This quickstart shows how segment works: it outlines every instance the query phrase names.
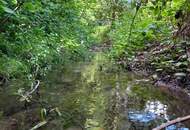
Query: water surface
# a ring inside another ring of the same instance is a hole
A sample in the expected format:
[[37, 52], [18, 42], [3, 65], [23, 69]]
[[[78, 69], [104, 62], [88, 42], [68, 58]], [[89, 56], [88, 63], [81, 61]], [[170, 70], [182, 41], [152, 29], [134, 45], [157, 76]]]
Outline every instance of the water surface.
[[[102, 55], [98, 55], [90, 62], [85, 62], [69, 63], [64, 66], [58, 67], [49, 73], [41, 83], [40, 90], [41, 96], [39, 100], [45, 102], [44, 109], [43, 109], [38, 105], [34, 105], [26, 111], [14, 95], [10, 94], [13, 90], [16, 91], [17, 87], [23, 86], [23, 83], [14, 88], [6, 90], [6, 94], [2, 89], [0, 105], [2, 115], [1, 118], [1, 126], [3, 126], [11, 119], [15, 119], [17, 122], [17, 126], [13, 130], [26, 130], [36, 125], [36, 122], [40, 122], [49, 119], [47, 124], [40, 128], [42, 130], [79, 130], [83, 129], [90, 130], [150, 130], [164, 122], [181, 116], [185, 116], [190, 113], [189, 104], [163, 92], [151, 84], [147, 77], [138, 76], [131, 72], [127, 72], [124, 70], [106, 60]], [[166, 130], [188, 130], [190, 127], [190, 122], [186, 121], [186, 122], [176, 124], [166, 128]], [[42, 113], [49, 109], [51, 118]], [[32, 119], [25, 119], [30, 116]], [[52, 115], [51, 111], [56, 111]], [[16, 85], [14, 83], [10, 86]]]

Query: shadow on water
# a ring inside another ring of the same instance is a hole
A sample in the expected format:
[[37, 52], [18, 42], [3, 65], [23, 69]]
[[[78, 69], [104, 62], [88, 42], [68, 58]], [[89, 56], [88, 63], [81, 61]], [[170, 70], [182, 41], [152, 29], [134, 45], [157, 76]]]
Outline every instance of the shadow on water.
[[[148, 80], [143, 77], [138, 76], [130, 72], [126, 72], [104, 59], [108, 59], [102, 54], [97, 54], [92, 62], [70, 63], [63, 67], [59, 67], [51, 72], [48, 75], [41, 84], [41, 100], [51, 105], [49, 107], [50, 110], [52, 105], [61, 114], [59, 115], [54, 114], [49, 122], [43, 127], [39, 129], [44, 130], [80, 130], [84, 129], [89, 130], [150, 130], [164, 122], [182, 116], [188, 115], [190, 112], [189, 105], [181, 101], [176, 99], [170, 95], [168, 95], [157, 88], [148, 83]], [[11, 130], [25, 130], [30, 128], [42, 120], [49, 117], [42, 117], [42, 109], [35, 105], [29, 112], [21, 108], [22, 104], [18, 103], [15, 104], [16, 98], [2, 94], [0, 100], [6, 100], [11, 104], [6, 104], [6, 102], [0, 101], [1, 113], [2, 111], [0, 126], [4, 126], [11, 118], [16, 120], [18, 126]], [[166, 130], [189, 130], [190, 126], [190, 122], [186, 121], [186, 122], [167, 127]], [[19, 108], [20, 111], [12, 110]], [[29, 116], [32, 119], [28, 119]], [[2, 130], [8, 130], [7, 128]], [[10, 111], [13, 111], [11, 114]]]

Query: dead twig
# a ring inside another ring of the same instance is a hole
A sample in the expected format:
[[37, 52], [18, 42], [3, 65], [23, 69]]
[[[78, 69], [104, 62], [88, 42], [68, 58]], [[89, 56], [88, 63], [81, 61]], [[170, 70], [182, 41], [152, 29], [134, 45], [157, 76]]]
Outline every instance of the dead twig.
[[27, 91], [23, 91], [22, 89], [18, 91], [18, 95], [22, 96], [21, 97], [20, 99], [21, 101], [25, 101], [29, 102], [33, 99], [31, 98], [33, 93], [36, 92], [38, 95], [40, 81], [39, 80], [35, 81], [37, 82], [35, 86], [34, 86], [32, 82], [31, 90]]
[[33, 89], [32, 87], [30, 92], [29, 90], [26, 95], [30, 95], [38, 89], [40, 82], [38, 79], [37, 82], [35, 86], [34, 85], [34, 88], [32, 84]]
[[47, 121], [43, 121], [39, 123], [30, 129], [31, 130], [35, 130], [47, 124], [48, 122]]
[[180, 117], [176, 119], [172, 120], [162, 124], [163, 125], [161, 125], [157, 127], [152, 129], [153, 130], [160, 130], [165, 128], [171, 125], [184, 121], [190, 119], [190, 115], [184, 117]]

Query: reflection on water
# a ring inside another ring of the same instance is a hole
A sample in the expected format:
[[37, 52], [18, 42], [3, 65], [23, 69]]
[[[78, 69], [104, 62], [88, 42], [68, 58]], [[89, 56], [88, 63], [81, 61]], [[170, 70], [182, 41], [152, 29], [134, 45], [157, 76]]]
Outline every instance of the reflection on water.
[[[129, 72], [125, 72], [117, 67], [117, 66], [105, 60], [106, 58], [101, 54], [96, 56], [92, 62], [72, 63], [68, 63], [64, 68], [60, 67], [51, 72], [41, 84], [41, 99], [49, 104], [58, 108], [62, 116], [60, 117], [54, 118], [44, 127], [40, 130], [79, 130], [83, 129], [88, 130], [149, 130], [169, 120], [174, 119], [177, 117], [188, 115], [190, 112], [189, 105], [170, 96], [164, 93], [157, 88], [143, 81], [147, 79], [135, 75]], [[16, 98], [9, 98], [11, 96], [1, 95], [2, 99], [11, 103], [6, 106], [6, 102], [0, 101], [0, 107], [2, 112], [9, 111], [19, 107], [14, 105]], [[20, 114], [14, 114], [14, 118], [18, 120], [20, 124], [19, 125], [18, 130], [25, 130], [30, 128], [36, 124], [36, 122], [27, 126], [26, 123], [31, 123], [24, 120], [28, 118], [24, 114], [25, 112], [19, 111]], [[190, 122], [186, 121], [186, 122], [167, 127], [166, 130], [188, 130], [190, 127]], [[10, 117], [3, 116], [2, 119], [8, 122], [9, 121], [5, 119]], [[35, 115], [40, 115], [38, 110]], [[19, 120], [21, 114], [22, 120]], [[8, 108], [4, 108], [8, 106], [11, 106]], [[36, 120], [40, 121], [41, 119]]]
[[168, 120], [167, 109], [167, 105], [162, 104], [160, 101], [150, 101], [148, 100], [145, 104], [145, 109], [140, 111], [138, 111], [132, 110], [128, 112], [128, 116], [129, 120], [133, 122], [148, 123], [155, 120], [159, 118], [164, 118], [162, 119]]
[[[132, 127], [136, 129], [136, 130], [141, 129], [146, 129], [148, 130], [150, 127], [147, 128], [147, 126], [153, 126], [155, 123], [155, 126], [160, 122], [163, 120], [166, 121], [168, 121], [170, 117], [171, 116], [167, 114], [167, 105], [162, 104], [160, 101], [147, 101], [145, 105], [145, 109], [141, 111], [129, 111], [128, 114], [128, 119], [136, 125]], [[189, 130], [189, 129], [184, 127], [184, 124], [180, 123], [177, 124], [173, 125], [172, 125], [165, 128], [165, 130]]]
[[146, 112], [142, 111], [144, 112], [136, 111], [131, 111], [129, 112], [128, 113], [128, 117], [130, 121], [134, 122], [147, 123], [151, 121], [156, 119], [156, 115], [154, 113], [148, 112]]
[[189, 128], [185, 128], [181, 126], [177, 125], [170, 125], [172, 126], [168, 126], [165, 130], [189, 130]]
[[145, 110], [143, 111], [153, 113], [158, 116], [160, 116], [167, 120], [168, 120], [167, 109], [167, 105], [162, 104], [160, 101], [147, 101], [145, 106]]

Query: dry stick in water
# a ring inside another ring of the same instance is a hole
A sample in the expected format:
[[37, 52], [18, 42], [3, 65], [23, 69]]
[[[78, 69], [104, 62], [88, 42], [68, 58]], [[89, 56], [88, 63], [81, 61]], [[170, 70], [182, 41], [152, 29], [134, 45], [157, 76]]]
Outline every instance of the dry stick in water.
[[176, 119], [169, 121], [151, 130], [160, 130], [169, 126], [173, 124], [175, 124], [186, 120], [190, 119], [190, 115], [184, 117], [180, 117]]
[[29, 95], [36, 91], [38, 89], [40, 82], [41, 81], [37, 80], [37, 84], [30, 90], [32, 91], [27, 92], [27, 95]]

